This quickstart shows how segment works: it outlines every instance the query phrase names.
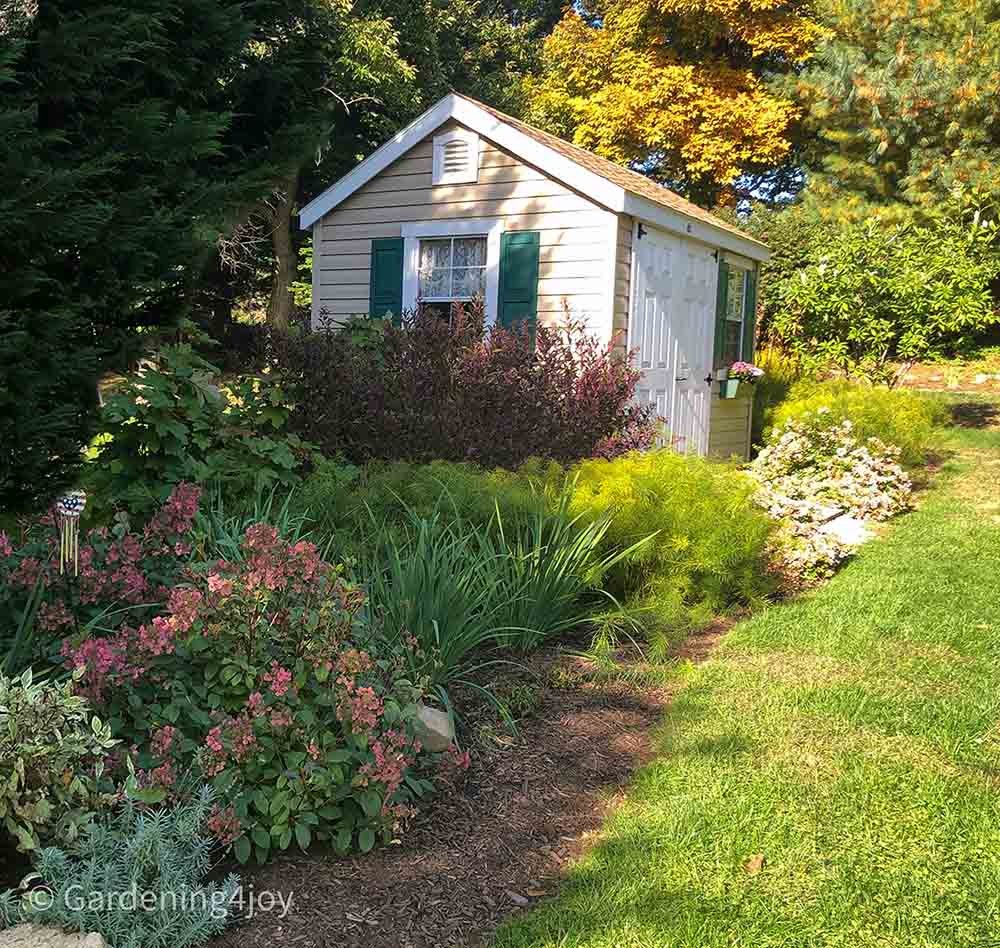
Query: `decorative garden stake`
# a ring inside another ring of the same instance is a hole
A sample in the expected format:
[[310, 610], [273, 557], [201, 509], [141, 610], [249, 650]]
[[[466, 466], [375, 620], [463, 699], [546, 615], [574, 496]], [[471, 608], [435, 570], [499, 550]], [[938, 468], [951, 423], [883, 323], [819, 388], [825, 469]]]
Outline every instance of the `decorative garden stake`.
[[74, 576], [78, 575], [79, 550], [78, 546], [79, 520], [86, 504], [86, 495], [84, 491], [76, 490], [65, 494], [56, 501], [55, 510], [60, 538], [60, 575], [64, 572], [67, 563], [72, 559]]

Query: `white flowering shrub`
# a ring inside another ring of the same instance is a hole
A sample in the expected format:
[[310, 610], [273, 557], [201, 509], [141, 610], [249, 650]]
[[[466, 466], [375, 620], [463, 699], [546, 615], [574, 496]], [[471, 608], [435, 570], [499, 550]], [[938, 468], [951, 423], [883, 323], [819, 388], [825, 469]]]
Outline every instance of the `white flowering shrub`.
[[749, 468], [759, 487], [756, 501], [774, 518], [784, 523], [778, 538], [778, 554], [783, 570], [795, 577], [813, 581], [829, 577], [854, 548], [820, 529], [822, 524], [844, 513], [860, 520], [882, 521], [909, 507], [913, 485], [899, 462], [899, 449], [872, 437], [862, 442], [854, 435], [851, 421], [837, 419], [825, 408], [787, 422], [772, 433], [768, 443]]
[[831, 534], [813, 530], [799, 530], [796, 525], [791, 525], [776, 534], [774, 551], [777, 555], [781, 571], [798, 585], [811, 585], [832, 577], [842, 563], [853, 554], [854, 549]]

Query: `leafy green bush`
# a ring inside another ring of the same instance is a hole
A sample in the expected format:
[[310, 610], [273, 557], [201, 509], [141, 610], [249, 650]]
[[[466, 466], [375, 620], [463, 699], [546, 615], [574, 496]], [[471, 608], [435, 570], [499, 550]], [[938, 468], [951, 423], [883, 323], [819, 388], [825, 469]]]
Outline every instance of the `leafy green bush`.
[[[601, 543], [605, 552], [632, 551], [609, 569], [605, 586], [617, 597], [646, 606], [655, 624], [668, 627], [684, 626], [738, 603], [756, 602], [770, 590], [766, 572], [766, 548], [772, 524], [751, 502], [756, 487], [747, 476], [730, 467], [665, 450], [631, 455], [609, 461], [589, 460], [575, 466], [570, 511], [595, 521], [607, 517], [610, 523]], [[655, 537], [646, 544], [635, 545], [655, 531]]]
[[92, 504], [105, 508], [122, 505], [134, 513], [146, 513], [166, 498], [175, 484], [182, 481], [205, 483], [216, 480], [236, 494], [250, 492], [255, 486], [294, 485], [309, 448], [297, 436], [285, 431], [290, 411], [280, 385], [245, 377], [221, 389], [217, 384], [219, 370], [194, 352], [190, 344], [165, 346], [111, 394], [101, 412], [100, 434], [95, 442], [96, 460], [86, 468], [86, 485], [92, 496]]
[[0, 895], [0, 925], [30, 922], [79, 931], [100, 933], [114, 948], [149, 948], [166, 945], [179, 948], [199, 945], [224, 931], [239, 893], [239, 878], [231, 874], [220, 883], [207, 882], [216, 845], [207, 828], [221, 814], [210, 789], [205, 787], [201, 792], [174, 805], [152, 812], [127, 799], [116, 813], [87, 827], [73, 846], [66, 849], [48, 848], [39, 851], [34, 869], [46, 886], [19, 897], [11, 891]]
[[838, 423], [847, 420], [851, 421], [854, 436], [862, 442], [872, 437], [899, 448], [902, 463], [912, 466], [924, 462], [937, 426], [943, 422], [943, 406], [919, 394], [904, 390], [854, 385], [845, 381], [800, 381], [791, 386], [785, 399], [770, 412], [767, 419], [769, 429], [766, 434], [769, 442], [791, 421], [799, 421], [809, 416], [814, 417], [821, 409], [827, 411], [830, 420]]
[[30, 669], [14, 680], [0, 675], [0, 817], [7, 832], [16, 839], [19, 851], [36, 850], [43, 841], [73, 842], [101, 805], [107, 802], [98, 789], [104, 759], [115, 744], [109, 727], [90, 715], [86, 701], [73, 693], [73, 682], [54, 683], [34, 680]]
[[954, 347], [1000, 320], [991, 292], [991, 284], [1000, 272], [1000, 256], [994, 251], [998, 225], [980, 220], [978, 216], [970, 223], [944, 220], [927, 227], [888, 228], [876, 221], [847, 227], [813, 249], [809, 265], [781, 285], [779, 306], [773, 328], [782, 345], [798, 357], [803, 364], [823, 369], [835, 367], [850, 377], [895, 384], [910, 365]]

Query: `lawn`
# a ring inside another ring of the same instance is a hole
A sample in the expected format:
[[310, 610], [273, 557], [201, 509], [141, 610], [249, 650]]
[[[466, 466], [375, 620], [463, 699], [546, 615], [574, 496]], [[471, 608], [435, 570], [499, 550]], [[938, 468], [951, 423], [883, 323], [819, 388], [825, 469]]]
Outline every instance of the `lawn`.
[[1000, 946], [1000, 618], [1000, 429], [983, 402], [965, 416], [986, 427], [950, 429], [944, 445], [952, 455], [914, 513], [890, 526], [826, 587], [792, 604], [772, 608], [733, 628], [712, 660], [687, 672], [688, 682], [668, 710], [659, 736], [661, 756], [639, 773], [626, 800], [610, 819], [599, 843], [573, 870], [558, 897], [511, 922], [497, 937], [498, 948], [686, 946], [978, 946]]

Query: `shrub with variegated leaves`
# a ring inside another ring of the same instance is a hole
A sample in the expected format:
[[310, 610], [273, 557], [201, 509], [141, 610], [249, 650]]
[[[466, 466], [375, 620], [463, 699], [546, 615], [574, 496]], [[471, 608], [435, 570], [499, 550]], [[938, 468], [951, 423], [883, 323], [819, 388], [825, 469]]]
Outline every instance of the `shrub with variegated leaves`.
[[845, 513], [860, 520], [882, 521], [909, 507], [912, 485], [899, 462], [900, 450], [875, 438], [857, 439], [850, 419], [840, 419], [822, 407], [818, 412], [807, 413], [771, 432], [769, 441], [751, 465], [750, 472], [759, 485], [756, 501], [774, 518], [784, 523], [775, 543], [782, 571], [799, 580], [812, 581], [827, 578], [852, 554], [854, 548], [819, 528], [825, 522]]
[[30, 670], [13, 679], [0, 675], [0, 828], [16, 840], [19, 851], [32, 851], [47, 843], [73, 843], [100, 808], [111, 799], [100, 792], [99, 782], [107, 755], [115, 743], [108, 726], [94, 716], [85, 699], [73, 693], [72, 682], [35, 681]]

